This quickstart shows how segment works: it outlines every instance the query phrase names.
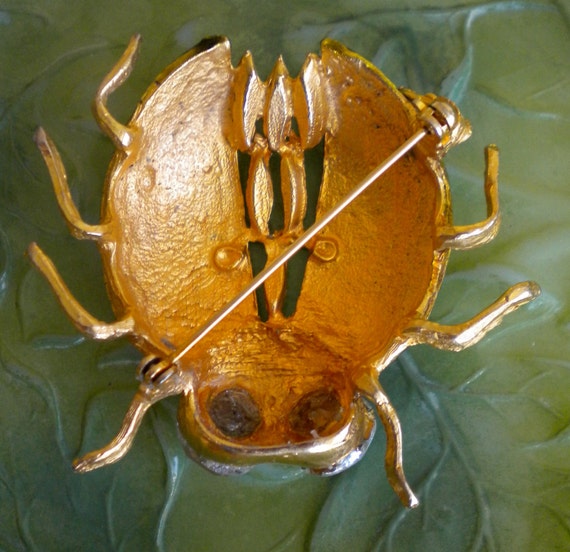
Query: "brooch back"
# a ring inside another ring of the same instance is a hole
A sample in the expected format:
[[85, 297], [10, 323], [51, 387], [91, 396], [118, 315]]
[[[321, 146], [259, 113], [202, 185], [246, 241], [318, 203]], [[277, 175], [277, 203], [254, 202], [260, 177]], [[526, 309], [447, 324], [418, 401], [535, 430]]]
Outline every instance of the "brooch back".
[[[454, 326], [428, 321], [452, 249], [466, 249], [485, 244], [496, 235], [500, 222], [497, 185], [498, 153], [494, 145], [486, 149], [485, 191], [488, 217], [476, 224], [459, 227], [452, 222], [449, 185], [440, 160], [449, 149], [469, 137], [470, 129], [452, 101], [396, 88], [376, 68], [335, 41], [323, 41], [321, 56], [309, 55], [298, 77], [292, 78], [280, 58], [266, 83], [258, 78], [249, 52], [234, 69], [227, 39], [208, 38], [167, 68], [148, 89], [127, 126], [115, 120], [106, 107], [108, 97], [130, 75], [140, 38], [134, 37], [118, 63], [104, 80], [94, 100], [95, 119], [118, 148], [108, 172], [100, 225], [85, 224], [73, 203], [60, 156], [42, 128], [35, 137], [50, 172], [59, 206], [74, 236], [97, 241], [103, 259], [107, 284], [117, 320], [109, 324], [95, 319], [75, 300], [49, 259], [35, 243], [28, 249], [33, 263], [42, 272], [77, 329], [97, 340], [128, 336], [146, 356], [139, 366], [140, 385], [115, 440], [75, 461], [75, 470], [85, 472], [116, 461], [126, 454], [148, 407], [165, 397], [180, 394], [179, 427], [188, 455], [215, 473], [240, 473], [261, 462], [295, 463], [321, 474], [335, 474], [357, 462], [366, 450], [375, 430], [374, 405], [387, 435], [386, 469], [389, 481], [405, 506], [418, 504], [403, 472], [401, 429], [398, 418], [378, 380], [379, 373], [405, 348], [421, 343], [456, 352], [475, 343], [508, 314], [541, 293], [535, 282], [519, 282], [472, 319]], [[322, 156], [320, 182], [310, 188], [307, 158]]]

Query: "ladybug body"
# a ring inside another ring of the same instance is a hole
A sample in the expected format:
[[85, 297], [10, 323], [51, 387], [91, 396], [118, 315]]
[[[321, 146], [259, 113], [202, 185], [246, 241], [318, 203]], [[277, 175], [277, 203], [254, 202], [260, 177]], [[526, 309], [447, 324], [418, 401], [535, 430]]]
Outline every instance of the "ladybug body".
[[[234, 69], [227, 39], [208, 38], [165, 70], [148, 90], [127, 126], [120, 125], [105, 108], [108, 95], [129, 75], [139, 42], [136, 36], [119, 62], [103, 82], [95, 100], [95, 117], [118, 147], [107, 177], [100, 225], [84, 224], [72, 203], [58, 151], [40, 128], [36, 139], [49, 167], [61, 210], [76, 237], [96, 240], [103, 258], [107, 285], [118, 321], [107, 324], [94, 319], [73, 298], [49, 260], [34, 243], [30, 248], [31, 259], [47, 278], [77, 327], [97, 340], [129, 336], [146, 355], [139, 368], [141, 383], [118, 436], [107, 446], [76, 461], [77, 471], [88, 471], [117, 460], [127, 452], [147, 408], [168, 395], [181, 394], [178, 422], [188, 455], [216, 473], [240, 473], [259, 462], [293, 462], [325, 475], [340, 472], [360, 459], [374, 434], [375, 419], [370, 406], [375, 406], [388, 436], [386, 465], [390, 482], [406, 506], [417, 505], [403, 472], [399, 420], [378, 382], [379, 372], [406, 347], [421, 342], [456, 351], [474, 343], [508, 313], [540, 293], [532, 281], [515, 285], [483, 312], [460, 326], [442, 326], [427, 320], [442, 280], [450, 249], [465, 249], [488, 242], [498, 231], [497, 154], [495, 148], [488, 149], [486, 191], [489, 217], [480, 223], [464, 227], [452, 226], [449, 186], [439, 160], [448, 149], [469, 136], [469, 126], [450, 101], [397, 90], [375, 67], [334, 41], [323, 41], [321, 57], [309, 55], [299, 75], [292, 79], [280, 59], [266, 83], [259, 80], [248, 53]], [[241, 292], [263, 266], [267, 266], [301, 236], [314, 219], [318, 220], [417, 130], [427, 125], [437, 128], [304, 246], [300, 262], [283, 263], [256, 293], [251, 294], [190, 350], [183, 349], [208, 319]], [[306, 167], [310, 151], [322, 151], [322, 177], [315, 183]], [[292, 281], [301, 278], [296, 294]]]

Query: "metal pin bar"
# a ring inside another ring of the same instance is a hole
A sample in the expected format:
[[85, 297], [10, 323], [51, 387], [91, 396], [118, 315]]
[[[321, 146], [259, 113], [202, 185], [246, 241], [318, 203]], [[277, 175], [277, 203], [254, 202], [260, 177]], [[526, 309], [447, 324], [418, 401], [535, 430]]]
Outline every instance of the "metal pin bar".
[[195, 333], [189, 343], [172, 357], [171, 363], [176, 363], [217, 325], [284, 264], [314, 237], [343, 210], [360, 195], [378, 178], [407, 153], [429, 133], [426, 129], [419, 130], [388, 157], [335, 206], [311, 226], [293, 243], [269, 265], [256, 275], [246, 288], [203, 324]]

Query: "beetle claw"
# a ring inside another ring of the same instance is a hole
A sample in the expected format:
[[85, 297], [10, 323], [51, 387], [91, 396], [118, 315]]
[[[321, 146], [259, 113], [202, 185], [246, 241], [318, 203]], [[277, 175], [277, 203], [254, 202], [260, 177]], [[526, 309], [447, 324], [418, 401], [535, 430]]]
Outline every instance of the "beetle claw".
[[28, 255], [33, 264], [45, 278], [51, 287], [57, 299], [77, 329], [93, 339], [102, 340], [114, 339], [134, 334], [134, 320], [128, 316], [110, 323], [100, 321], [90, 314], [77, 300], [70, 291], [53, 263], [34, 241], [28, 248]]
[[532, 281], [526, 281], [512, 286], [490, 305], [475, 316], [463, 323], [452, 325], [445, 325], [427, 320], [415, 320], [402, 332], [409, 341], [409, 345], [422, 344], [427, 344], [443, 350], [460, 351], [477, 343], [492, 329], [499, 325], [506, 316], [539, 296], [541, 292], [540, 286]]

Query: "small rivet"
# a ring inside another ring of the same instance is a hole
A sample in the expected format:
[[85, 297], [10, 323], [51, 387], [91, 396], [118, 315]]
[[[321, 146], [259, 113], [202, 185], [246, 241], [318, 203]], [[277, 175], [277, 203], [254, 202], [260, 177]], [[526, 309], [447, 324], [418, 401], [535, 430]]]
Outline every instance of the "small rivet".
[[330, 262], [336, 259], [338, 252], [338, 246], [335, 240], [328, 238], [318, 238], [313, 250], [313, 254], [320, 260], [324, 262]]
[[238, 247], [231, 245], [222, 245], [217, 248], [214, 253], [214, 263], [216, 267], [222, 270], [231, 270], [237, 268], [244, 258], [244, 250]]

